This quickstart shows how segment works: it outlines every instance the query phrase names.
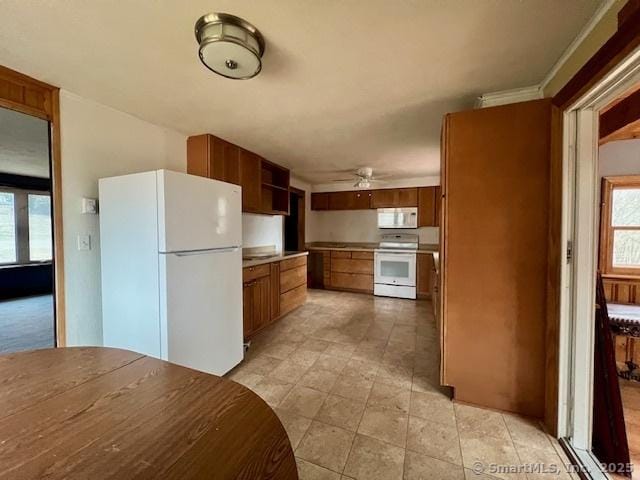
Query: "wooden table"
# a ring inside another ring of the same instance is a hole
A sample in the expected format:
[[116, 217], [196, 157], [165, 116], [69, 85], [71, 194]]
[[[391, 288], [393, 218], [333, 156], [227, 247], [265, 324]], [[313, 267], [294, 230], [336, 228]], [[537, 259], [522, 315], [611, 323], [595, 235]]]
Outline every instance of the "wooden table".
[[71, 478], [94, 479], [112, 478], [177, 479], [297, 479], [296, 464], [288, 437], [276, 415], [257, 395], [237, 383], [127, 351], [105, 348], [62, 348], [40, 350], [0, 356], [0, 479], [54, 479]]

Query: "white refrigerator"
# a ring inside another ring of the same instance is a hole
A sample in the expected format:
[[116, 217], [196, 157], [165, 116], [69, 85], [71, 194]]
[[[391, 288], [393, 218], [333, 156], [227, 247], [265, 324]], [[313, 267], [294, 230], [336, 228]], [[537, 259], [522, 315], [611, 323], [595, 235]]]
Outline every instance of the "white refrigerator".
[[241, 220], [241, 187], [231, 184], [167, 170], [160, 170], [99, 180], [100, 235], [104, 346], [128, 349], [201, 371], [221, 375], [232, 369], [243, 359]]

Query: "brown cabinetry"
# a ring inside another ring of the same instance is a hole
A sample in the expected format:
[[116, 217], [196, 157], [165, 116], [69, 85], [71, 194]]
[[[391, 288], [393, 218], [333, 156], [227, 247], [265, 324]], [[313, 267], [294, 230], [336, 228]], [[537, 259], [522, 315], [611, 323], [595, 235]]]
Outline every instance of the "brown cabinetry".
[[265, 159], [256, 154], [224, 140], [209, 134], [189, 137], [187, 141], [187, 173], [202, 176], [240, 185], [242, 189], [242, 210], [246, 212], [264, 214], [280, 214], [289, 215], [289, 189], [290, 175], [289, 170]]
[[381, 189], [372, 191], [371, 204], [371, 208], [405, 207], [414, 207], [418, 206], [418, 188], [399, 188], [397, 189]]
[[311, 193], [311, 210], [329, 210], [329, 193]]
[[344, 192], [330, 192], [328, 195], [328, 209], [333, 210], [350, 210], [369, 209], [370, 205], [371, 191], [346, 191]]
[[244, 339], [249, 338], [285, 314], [304, 303], [306, 299], [307, 281], [307, 263], [305, 256], [249, 267], [244, 267], [243, 272], [243, 323]]
[[365, 292], [369, 293], [373, 291], [373, 281], [374, 265], [372, 252], [365, 252], [338, 250], [335, 250], [325, 253], [324, 278], [325, 278], [324, 287], [339, 290]]
[[439, 186], [432, 186], [428, 187], [418, 187], [418, 227], [439, 226], [440, 197], [441, 197]]
[[420, 298], [426, 298], [431, 296], [432, 284], [432, 280], [434, 277], [434, 268], [433, 255], [429, 253], [419, 253], [417, 256], [417, 296]]

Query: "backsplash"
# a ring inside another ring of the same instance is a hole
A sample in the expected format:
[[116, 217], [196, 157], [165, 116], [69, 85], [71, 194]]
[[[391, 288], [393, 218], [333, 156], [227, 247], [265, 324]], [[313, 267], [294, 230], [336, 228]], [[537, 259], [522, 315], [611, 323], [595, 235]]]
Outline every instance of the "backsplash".
[[274, 245], [277, 252], [282, 252], [283, 246], [283, 216], [279, 215], [272, 216], [268, 215], [259, 215], [244, 213], [242, 215], [243, 243], [243, 248], [269, 246]]
[[420, 243], [435, 244], [439, 243], [439, 227], [423, 227], [418, 229], [398, 230], [381, 230], [377, 228], [377, 210], [350, 210], [348, 211], [312, 211], [308, 218], [308, 235], [307, 242], [319, 241], [332, 242], [356, 242], [377, 243], [381, 234], [393, 232], [418, 234]]

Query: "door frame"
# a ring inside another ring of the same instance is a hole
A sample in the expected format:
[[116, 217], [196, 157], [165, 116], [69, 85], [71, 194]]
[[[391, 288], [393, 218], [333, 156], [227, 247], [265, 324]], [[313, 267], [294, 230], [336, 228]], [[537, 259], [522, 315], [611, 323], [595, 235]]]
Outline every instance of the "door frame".
[[61, 139], [60, 126], [59, 88], [37, 80], [0, 65], [0, 86], [5, 87], [0, 89], [0, 107], [12, 110], [49, 121], [50, 128], [51, 188], [53, 220], [52, 225], [53, 242], [55, 333], [57, 347], [64, 347], [66, 342], [65, 294], [64, 285], [64, 257], [63, 234], [62, 203]]
[[[563, 157], [562, 258], [567, 258], [561, 271], [560, 320], [560, 355], [558, 436], [567, 438], [565, 443], [577, 458], [596, 469], [597, 462], [591, 453], [593, 392], [594, 313], [599, 233], [599, 204], [600, 180], [598, 176], [599, 118], [600, 110], [640, 81], [640, 47], [638, 47], [563, 112]], [[590, 470], [591, 478], [607, 478], [599, 471]]]

